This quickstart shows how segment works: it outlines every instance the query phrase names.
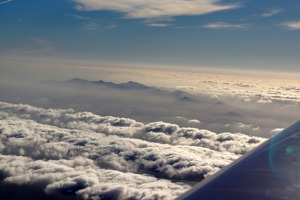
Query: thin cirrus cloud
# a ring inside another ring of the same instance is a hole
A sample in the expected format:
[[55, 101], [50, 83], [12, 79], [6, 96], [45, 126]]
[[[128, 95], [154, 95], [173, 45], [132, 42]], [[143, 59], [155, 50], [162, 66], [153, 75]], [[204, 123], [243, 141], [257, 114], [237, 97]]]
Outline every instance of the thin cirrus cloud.
[[53, 48], [52, 43], [45, 39], [41, 38], [36, 38], [32, 39], [35, 45], [37, 45], [41, 51], [42, 50], [44, 52], [52, 52], [54, 50], [54, 46]]
[[271, 17], [276, 15], [283, 11], [283, 10], [279, 8], [274, 8], [276, 9], [271, 9], [261, 15], [263, 17]]
[[126, 18], [151, 18], [170, 17], [184, 15], [200, 15], [219, 11], [239, 8], [241, 6], [238, 4], [223, 4], [218, 0], [214, 1], [208, 0], [192, 0], [188, 1], [180, 0], [167, 0], [163, 1], [157, 0], [142, 0], [138, 1], [132, 0], [116, 0], [106, 1], [84, 0], [72, 0], [77, 4], [75, 9], [82, 11], [86, 11], [107, 10], [124, 13]]
[[217, 23], [212, 23], [204, 25], [203, 26], [204, 28], [213, 29], [242, 29], [246, 27], [246, 25], [242, 24], [234, 24], [222, 22], [215, 22]]
[[91, 18], [83, 16], [79, 15], [67, 14], [64, 15], [70, 17], [72, 17], [70, 18], [81, 20], [87, 20]]
[[11, 2], [12, 2], [12, 0], [8, 0], [0, 2], [0, 6], [1, 4], [5, 4]]
[[82, 23], [82, 26], [83, 30], [88, 30], [92, 31], [93, 30], [97, 30], [99, 28], [99, 24], [94, 22], [85, 22], [87, 23]]
[[82, 21], [81, 25], [81, 29], [83, 30], [90, 31], [98, 30], [99, 28], [99, 24], [95, 22], [91, 21], [92, 20], [88, 17], [80, 15], [66, 14], [64, 15], [74, 19]]
[[300, 30], [300, 21], [291, 21], [293, 22], [288, 22], [281, 25], [288, 29], [291, 30]]
[[55, 51], [55, 49], [52, 43], [46, 39], [42, 38], [32, 38], [29, 43], [28, 45], [16, 48], [11, 49], [7, 52], [10, 54], [19, 55], [27, 55], [31, 54], [32, 55], [36, 55], [42, 53], [50, 53], [54, 51]]

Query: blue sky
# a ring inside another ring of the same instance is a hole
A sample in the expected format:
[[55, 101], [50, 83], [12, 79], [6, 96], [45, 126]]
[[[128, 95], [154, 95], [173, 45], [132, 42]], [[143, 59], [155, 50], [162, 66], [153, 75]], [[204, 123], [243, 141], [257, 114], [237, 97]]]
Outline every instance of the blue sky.
[[103, 61], [132, 62], [152, 64], [238, 68], [265, 69], [284, 71], [300, 71], [300, 2], [296, 0], [245, 0], [241, 1], [181, 0], [73, 0], [51, 1], [47, 0], [0, 0], [0, 22], [1, 26], [0, 49], [0, 56], [45, 57], [64, 59], [96, 60]]

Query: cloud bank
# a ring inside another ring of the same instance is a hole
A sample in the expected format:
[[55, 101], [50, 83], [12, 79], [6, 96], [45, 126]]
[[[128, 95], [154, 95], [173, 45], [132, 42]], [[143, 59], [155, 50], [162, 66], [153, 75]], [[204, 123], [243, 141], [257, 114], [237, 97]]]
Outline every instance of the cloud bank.
[[12, 104], [0, 102], [0, 169], [1, 187], [7, 187], [13, 185], [21, 188], [28, 186], [34, 187], [48, 195], [55, 197], [77, 197], [83, 199], [95, 198], [132, 199], [173, 199], [191, 187], [195, 182], [200, 181], [227, 165], [244, 153], [261, 143], [265, 139], [239, 134], [228, 133], [218, 134], [209, 131], [192, 128], [183, 128], [176, 125], [163, 122], [155, 122], [147, 124], [140, 123], [128, 118], [120, 118], [108, 116], [104, 117], [87, 112], [78, 113], [72, 110], [44, 109], [22, 104]]
[[240, 6], [237, 4], [221, 4], [221, 1], [217, 0], [192, 0], [188, 1], [180, 0], [167, 0], [163, 1], [157, 0], [142, 0], [138, 1], [128, 0], [116, 0], [106, 1], [84, 0], [72, 0], [77, 4], [76, 9], [84, 11], [109, 10], [124, 13], [126, 18], [155, 18], [170, 17], [184, 15], [200, 15], [218, 11], [238, 8]]

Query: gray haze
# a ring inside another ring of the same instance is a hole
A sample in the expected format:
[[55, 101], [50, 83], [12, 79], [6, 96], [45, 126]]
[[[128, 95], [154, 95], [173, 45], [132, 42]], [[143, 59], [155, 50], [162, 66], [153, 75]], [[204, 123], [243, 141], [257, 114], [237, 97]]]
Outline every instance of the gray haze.
[[30, 84], [17, 82], [13, 83], [1, 84], [0, 89], [1, 94], [0, 101], [16, 103], [25, 103], [45, 108], [71, 108], [77, 111], [87, 111], [102, 115], [108, 115], [131, 118], [146, 123], [157, 121], [162, 121], [177, 124], [181, 126], [198, 128], [210, 130], [219, 133], [225, 132], [240, 133], [265, 137], [269, 137], [288, 125], [297, 120], [300, 109], [297, 102], [289, 102], [277, 100], [270, 102], [257, 103], [260, 99], [259, 95], [249, 98], [245, 101], [237, 96], [224, 95], [217, 98], [204, 94], [192, 94], [182, 91], [173, 89], [153, 87], [143, 85], [133, 82], [122, 84], [92, 82], [78, 79], [69, 81], [53, 81], [55, 82], [43, 81]]

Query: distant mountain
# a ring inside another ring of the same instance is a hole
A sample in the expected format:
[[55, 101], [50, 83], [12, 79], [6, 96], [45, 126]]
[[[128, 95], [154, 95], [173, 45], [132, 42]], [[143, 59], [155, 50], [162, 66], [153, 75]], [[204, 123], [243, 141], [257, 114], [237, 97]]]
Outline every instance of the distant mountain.
[[130, 81], [126, 83], [117, 84], [112, 82], [106, 82], [102, 80], [98, 80], [100, 81], [92, 81], [89, 83], [94, 84], [101, 85], [115, 88], [122, 89], [136, 89], [134, 90], [138, 89], [140, 90], [153, 89], [150, 87], [136, 82]]
[[195, 103], [199, 103], [200, 101], [196, 99], [192, 98], [188, 96], [183, 96], [178, 99], [180, 102]]
[[83, 79], [78, 78], [75, 78], [71, 79], [67, 81], [61, 81], [63, 82], [76, 83], [80, 84], [84, 83], [88, 83], [88, 81]]
[[45, 82], [43, 83], [51, 84], [57, 86], [61, 85], [62, 84], [68, 86], [82, 87], [86, 88], [90, 86], [101, 86], [105, 87], [109, 89], [115, 89], [124, 91], [125, 90], [129, 90], [139, 92], [146, 92], [144, 93], [163, 97], [174, 98], [177, 102], [186, 103], [197, 103], [201, 102], [197, 99], [197, 97], [190, 94], [184, 91], [178, 90], [171, 91], [167, 89], [152, 87], [136, 82], [131, 81], [124, 83], [119, 83], [107, 82], [102, 80], [94, 81], [90, 81], [78, 78], [74, 78], [69, 80], [63, 81], [51, 81]]
[[233, 111], [231, 111], [223, 114], [226, 116], [228, 116], [234, 118], [232, 117], [236, 118], [240, 118], [244, 117], [240, 114]]
[[[139, 90], [148, 90], [155, 89], [157, 88], [150, 87], [136, 82], [130, 81], [126, 83], [121, 83], [119, 84], [111, 82], [106, 82], [102, 80], [96, 81], [89, 81], [82, 79], [78, 78], [74, 78], [69, 80], [60, 82], [61, 83], [71, 84], [82, 85], [98, 85], [108, 87], [115, 89], [120, 89]], [[56, 81], [55, 83], [57, 83]]]

